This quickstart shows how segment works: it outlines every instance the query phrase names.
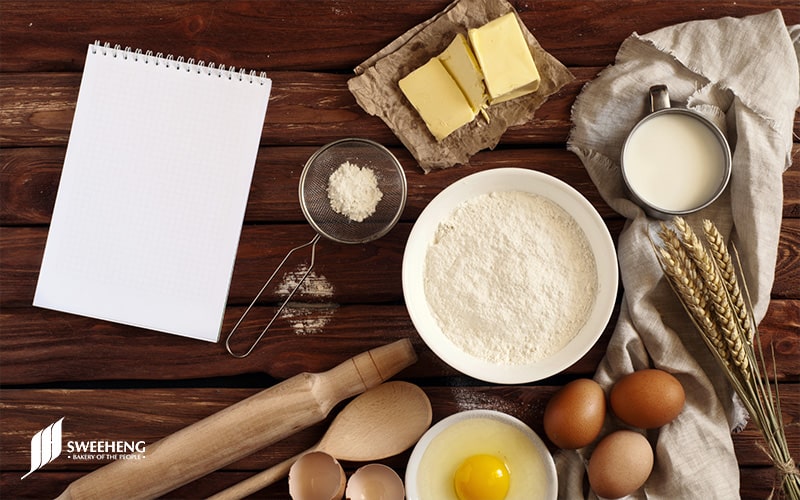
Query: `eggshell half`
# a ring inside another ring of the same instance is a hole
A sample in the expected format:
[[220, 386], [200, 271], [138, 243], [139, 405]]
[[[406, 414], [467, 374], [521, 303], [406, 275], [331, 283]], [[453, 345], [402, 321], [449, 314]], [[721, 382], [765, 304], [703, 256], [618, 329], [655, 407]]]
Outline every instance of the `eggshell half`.
[[577, 449], [588, 445], [594, 441], [600, 433], [606, 414], [606, 403], [604, 391], [598, 383], [590, 379], [577, 379], [567, 384], [552, 396], [546, 407], [543, 419], [544, 429], [547, 436], [557, 447], [564, 449]]
[[360, 468], [350, 477], [345, 494], [347, 500], [403, 500], [405, 495], [403, 481], [394, 470], [387, 466], [380, 464], [370, 464]]
[[644, 429], [651, 429], [665, 425], [677, 417], [683, 409], [685, 398], [685, 392], [677, 378], [665, 371], [656, 369], [642, 369], [622, 377], [613, 387], [609, 397], [610, 405], [615, 415], [628, 425]]
[[300, 457], [291, 467], [289, 473], [289, 492], [292, 500], [340, 500], [344, 495], [346, 479], [343, 469], [337, 460], [329, 454], [322, 452], [310, 452]]

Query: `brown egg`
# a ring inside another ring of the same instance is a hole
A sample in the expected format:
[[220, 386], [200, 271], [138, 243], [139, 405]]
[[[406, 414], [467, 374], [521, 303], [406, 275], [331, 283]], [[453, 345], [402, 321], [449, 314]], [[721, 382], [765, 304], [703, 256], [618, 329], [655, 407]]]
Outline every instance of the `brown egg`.
[[555, 445], [563, 449], [576, 449], [586, 446], [596, 439], [602, 427], [606, 412], [605, 394], [598, 383], [590, 379], [577, 379], [567, 384], [554, 395], [547, 404], [544, 414], [543, 422], [546, 435]]
[[684, 406], [685, 398], [685, 392], [680, 382], [672, 375], [664, 371], [656, 369], [643, 369], [622, 377], [612, 388], [609, 399], [611, 407], [615, 415], [628, 425], [645, 429], [649, 429], [659, 427], [668, 423], [678, 416]]
[[652, 448], [646, 438], [637, 432], [626, 430], [620, 430], [609, 434], [600, 441], [592, 453], [588, 466], [588, 478], [592, 489], [599, 497], [613, 499], [628, 495], [639, 489], [646, 481], [652, 471], [654, 459]]

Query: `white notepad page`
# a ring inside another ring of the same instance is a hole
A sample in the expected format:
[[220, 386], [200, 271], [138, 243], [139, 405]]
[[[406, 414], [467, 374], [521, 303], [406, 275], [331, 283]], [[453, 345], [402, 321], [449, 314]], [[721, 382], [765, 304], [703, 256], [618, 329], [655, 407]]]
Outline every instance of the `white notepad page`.
[[93, 44], [89, 46], [70, 137], [34, 300], [36, 306], [209, 341], [218, 341], [272, 81], [262, 75], [232, 71]]

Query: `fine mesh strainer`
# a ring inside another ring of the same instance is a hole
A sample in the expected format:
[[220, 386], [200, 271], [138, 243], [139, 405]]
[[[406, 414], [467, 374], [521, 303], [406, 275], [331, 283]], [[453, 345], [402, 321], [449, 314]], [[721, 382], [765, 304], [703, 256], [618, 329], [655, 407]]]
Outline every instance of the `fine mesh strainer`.
[[[299, 200], [302, 211], [306, 219], [316, 232], [315, 236], [308, 242], [290, 250], [263, 286], [231, 331], [226, 340], [226, 347], [231, 356], [243, 358], [250, 354], [309, 275], [315, 263], [316, 244], [322, 236], [339, 243], [354, 244], [370, 242], [388, 233], [398, 221], [405, 206], [407, 194], [407, 185], [404, 172], [398, 160], [388, 149], [370, 139], [346, 138], [327, 144], [314, 153], [306, 162], [299, 181]], [[230, 343], [239, 326], [293, 252], [311, 246], [310, 262], [304, 274], [279, 307], [275, 314], [248, 350], [243, 353], [233, 353]], [[382, 196], [377, 204], [373, 213], [361, 221], [356, 222], [334, 210], [328, 195], [328, 184], [332, 174], [345, 162], [369, 169], [374, 173]]]

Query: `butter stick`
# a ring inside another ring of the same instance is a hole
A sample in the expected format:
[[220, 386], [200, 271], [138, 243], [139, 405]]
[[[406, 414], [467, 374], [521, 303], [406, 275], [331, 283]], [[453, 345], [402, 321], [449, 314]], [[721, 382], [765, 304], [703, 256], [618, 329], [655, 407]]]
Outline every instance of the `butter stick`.
[[475, 113], [456, 82], [447, 70], [438, 57], [434, 57], [399, 81], [399, 87], [408, 100], [417, 111], [437, 141], [441, 141], [457, 129], [473, 120]]
[[491, 105], [534, 92], [539, 88], [540, 76], [516, 15], [510, 12], [478, 28], [469, 29], [468, 36], [476, 58], [482, 70]]
[[485, 87], [483, 74], [465, 36], [459, 33], [445, 50], [438, 57], [448, 72], [456, 82], [469, 103], [475, 115], [482, 110], [488, 100]]

